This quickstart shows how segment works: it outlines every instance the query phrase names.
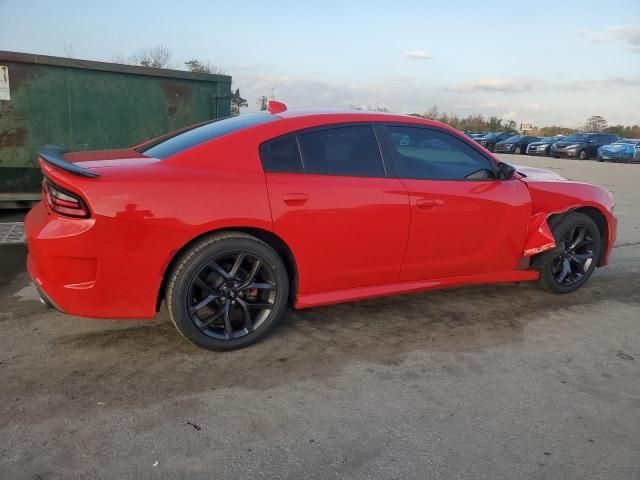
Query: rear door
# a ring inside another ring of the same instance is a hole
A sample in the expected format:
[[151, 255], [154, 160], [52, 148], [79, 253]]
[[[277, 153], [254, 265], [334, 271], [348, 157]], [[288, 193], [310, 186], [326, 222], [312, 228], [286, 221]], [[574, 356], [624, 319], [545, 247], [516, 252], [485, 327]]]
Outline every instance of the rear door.
[[517, 179], [505, 180], [495, 179], [492, 161], [469, 143], [443, 130], [412, 125], [392, 124], [385, 127], [387, 141], [399, 176], [407, 187], [411, 204], [411, 229], [400, 281], [410, 281], [472, 275], [514, 270], [521, 258], [531, 211], [530, 193], [525, 183]]
[[367, 122], [310, 129], [278, 138], [262, 144], [260, 153], [265, 172], [275, 232], [290, 246], [295, 257], [299, 273], [298, 293], [304, 294], [392, 283], [398, 279], [408, 236], [410, 217], [408, 194], [401, 181], [389, 176], [388, 164], [385, 164], [373, 127]]

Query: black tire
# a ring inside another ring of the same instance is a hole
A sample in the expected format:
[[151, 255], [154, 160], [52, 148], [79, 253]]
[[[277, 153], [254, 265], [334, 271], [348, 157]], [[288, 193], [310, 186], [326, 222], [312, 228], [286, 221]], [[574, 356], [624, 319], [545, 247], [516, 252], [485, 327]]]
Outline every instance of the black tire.
[[[538, 280], [539, 287], [551, 293], [564, 294], [573, 292], [584, 285], [592, 274], [600, 260], [602, 242], [599, 228], [591, 218], [583, 214], [574, 212], [561, 217], [552, 227], [553, 234], [557, 244], [556, 249], [542, 254], [533, 262], [539, 264], [540, 276]], [[570, 271], [565, 273], [567, 267]], [[581, 265], [580, 260], [585, 260]], [[584, 233], [582, 238], [580, 232]]]
[[578, 153], [577, 158], [580, 160], [584, 160], [588, 159], [588, 155], [586, 150], [580, 150]]
[[545, 151], [544, 156], [549, 157], [550, 155], [550, 149], [545, 149]]
[[280, 321], [286, 308], [289, 288], [289, 281], [285, 265], [277, 253], [266, 243], [252, 236], [239, 232], [226, 232], [202, 238], [180, 255], [167, 278], [166, 301], [170, 318], [180, 333], [188, 340], [199, 347], [211, 350], [226, 351], [246, 347], [267, 336]]
[[518, 145], [519, 146], [516, 146], [514, 153], [520, 155], [522, 152], [522, 147]]

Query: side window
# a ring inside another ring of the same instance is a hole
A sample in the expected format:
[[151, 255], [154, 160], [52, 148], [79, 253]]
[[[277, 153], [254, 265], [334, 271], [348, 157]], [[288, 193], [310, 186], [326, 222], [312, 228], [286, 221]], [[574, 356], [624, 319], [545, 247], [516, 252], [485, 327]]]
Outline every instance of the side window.
[[331, 128], [299, 134], [299, 139], [302, 152], [305, 173], [317, 174], [351, 176], [378, 177], [386, 176], [378, 144], [371, 125], [360, 125]]
[[261, 145], [260, 154], [263, 167], [266, 172], [287, 172], [294, 173], [301, 172], [303, 168], [299, 150], [295, 136], [291, 136]]
[[491, 179], [495, 178], [493, 167], [489, 159], [461, 140], [448, 133], [433, 129], [409, 126], [396, 125], [386, 127], [390, 141], [392, 153], [400, 176], [404, 178], [421, 179], [468, 180]]

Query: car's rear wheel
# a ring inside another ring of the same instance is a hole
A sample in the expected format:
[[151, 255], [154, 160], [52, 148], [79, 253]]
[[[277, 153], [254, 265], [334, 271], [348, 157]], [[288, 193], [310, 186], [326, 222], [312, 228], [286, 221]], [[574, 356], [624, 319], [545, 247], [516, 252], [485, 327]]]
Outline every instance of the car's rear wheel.
[[541, 254], [539, 286], [549, 292], [562, 294], [573, 292], [585, 284], [592, 274], [599, 261], [602, 242], [599, 229], [591, 218], [583, 214], [574, 212], [562, 217], [559, 222], [554, 225], [552, 229], [557, 245], [555, 249], [549, 252]]
[[586, 150], [580, 150], [578, 154], [578, 159], [581, 160], [586, 160], [588, 157]]
[[167, 279], [166, 298], [170, 318], [183, 336], [196, 345], [205, 349], [226, 351], [246, 347], [266, 336], [280, 321], [285, 310], [288, 296], [288, 278], [286, 269], [280, 257], [270, 246], [255, 237], [239, 232], [227, 232], [203, 238], [193, 245], [178, 258]]

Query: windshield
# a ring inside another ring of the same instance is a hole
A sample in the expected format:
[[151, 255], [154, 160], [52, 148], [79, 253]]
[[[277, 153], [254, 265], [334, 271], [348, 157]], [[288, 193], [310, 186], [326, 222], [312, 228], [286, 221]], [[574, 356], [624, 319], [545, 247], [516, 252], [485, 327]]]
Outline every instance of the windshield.
[[576, 141], [581, 142], [587, 140], [588, 140], [589, 136], [588, 134], [572, 134], [564, 139], [564, 141]]
[[522, 136], [516, 135], [511, 137], [504, 141], [507, 142], [516, 142], [522, 139]]
[[264, 113], [253, 113], [230, 117], [194, 126], [185, 130], [181, 130], [172, 135], [162, 137], [153, 142], [144, 145], [136, 150], [148, 157], [163, 159], [197, 145], [221, 136], [230, 133], [249, 127], [277, 119], [279, 117]]

